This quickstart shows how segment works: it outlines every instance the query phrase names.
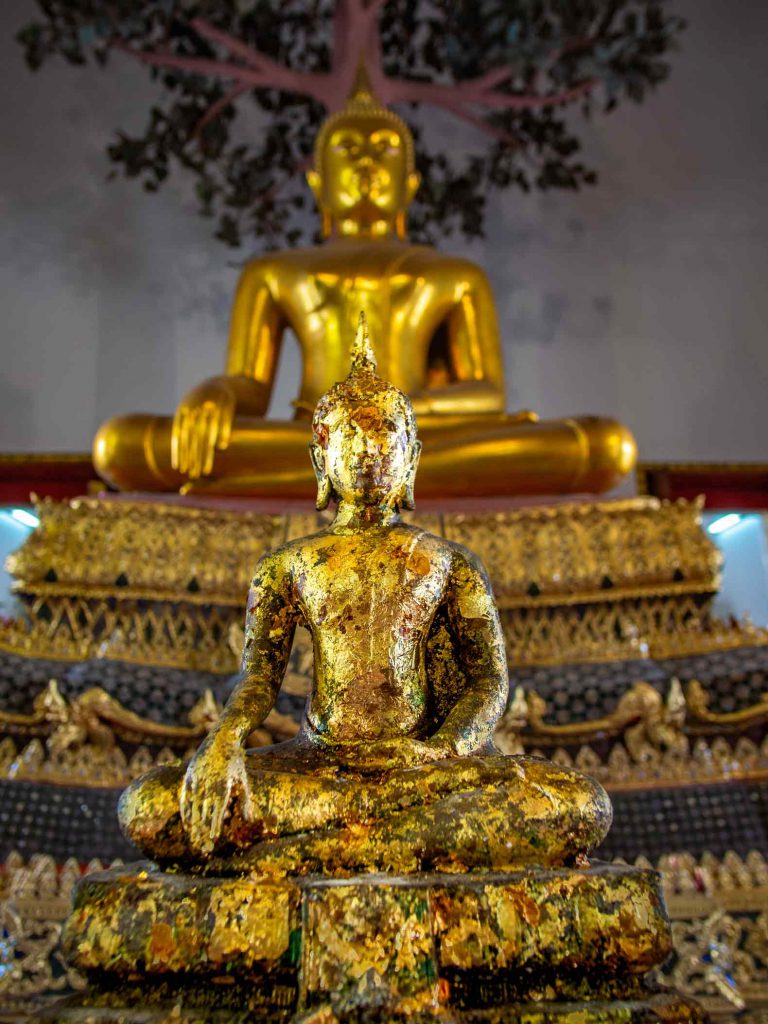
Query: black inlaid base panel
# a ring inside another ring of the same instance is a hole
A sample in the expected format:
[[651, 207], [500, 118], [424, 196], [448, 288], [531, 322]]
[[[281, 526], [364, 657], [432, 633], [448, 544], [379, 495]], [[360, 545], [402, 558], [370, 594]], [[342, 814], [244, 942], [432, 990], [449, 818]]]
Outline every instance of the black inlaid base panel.
[[701, 786], [611, 793], [614, 812], [613, 827], [598, 852], [599, 857], [608, 860], [618, 857], [631, 861], [643, 855], [655, 863], [662, 854], [684, 850], [697, 857], [708, 851], [720, 858], [730, 849], [743, 857], [752, 849], [768, 854], [768, 782], [730, 782]]
[[22, 781], [16, 782], [0, 781], [0, 860], [5, 859], [11, 851], [16, 851], [26, 858], [39, 853], [51, 855], [59, 864], [72, 856], [83, 863], [95, 858], [108, 862], [118, 858], [135, 859], [138, 851], [122, 836], [117, 819], [117, 802], [121, 791], [116, 789], [61, 786]]

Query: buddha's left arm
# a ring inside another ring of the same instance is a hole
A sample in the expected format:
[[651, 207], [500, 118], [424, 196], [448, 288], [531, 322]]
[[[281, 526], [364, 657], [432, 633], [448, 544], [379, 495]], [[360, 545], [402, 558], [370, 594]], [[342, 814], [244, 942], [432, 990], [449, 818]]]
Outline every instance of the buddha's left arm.
[[489, 579], [479, 560], [468, 552], [457, 552], [454, 557], [454, 565], [448, 595], [448, 614], [460, 667], [467, 681], [466, 688], [432, 739], [438, 743], [445, 742], [459, 755], [465, 755], [481, 749], [492, 737], [496, 724], [503, 713], [508, 697], [508, 675], [503, 634]]
[[489, 281], [481, 270], [468, 264], [453, 290], [454, 303], [447, 319], [448, 355], [453, 383], [426, 391], [425, 396], [430, 411], [437, 414], [460, 414], [472, 415], [503, 412], [505, 403], [504, 379], [499, 332], [495, 304]]

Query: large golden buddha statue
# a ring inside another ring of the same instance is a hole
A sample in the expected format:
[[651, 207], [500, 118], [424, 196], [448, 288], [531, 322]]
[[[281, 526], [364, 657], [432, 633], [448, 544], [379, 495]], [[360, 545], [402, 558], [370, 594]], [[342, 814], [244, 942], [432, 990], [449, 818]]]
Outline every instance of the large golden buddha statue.
[[[404, 393], [377, 376], [362, 317], [351, 374], [321, 398], [314, 416], [311, 455], [318, 486], [318, 507], [338, 503], [331, 526], [266, 554], [258, 566], [249, 597], [242, 675], [218, 723], [188, 767], [159, 767], [126, 790], [119, 811], [127, 835], [154, 858], [167, 863], [206, 859], [216, 868], [295, 874], [351, 871], [500, 868], [522, 863], [569, 864], [600, 841], [611, 823], [610, 800], [597, 782], [539, 759], [500, 755], [491, 736], [507, 700], [508, 680], [502, 632], [487, 575], [467, 549], [402, 522], [399, 509], [412, 507], [414, 478], [420, 450], [412, 404]], [[277, 746], [245, 751], [244, 743], [272, 709], [284, 675], [296, 624], [309, 628], [315, 653], [314, 683], [298, 737]]]
[[[363, 72], [346, 107], [329, 118], [319, 131], [309, 182], [322, 213], [324, 243], [318, 246], [267, 254], [248, 263], [241, 276], [232, 313], [226, 373], [202, 382], [183, 399], [174, 416], [134, 415], [112, 419], [101, 427], [94, 442], [94, 461], [102, 477], [122, 490], [208, 492], [285, 497], [310, 497], [314, 483], [306, 458], [311, 412], [321, 394], [345, 375], [346, 338], [361, 307], [367, 309], [382, 374], [409, 395], [419, 418], [424, 447], [420, 475], [420, 491], [425, 496], [600, 493], [614, 486], [635, 464], [635, 443], [629, 431], [615, 420], [585, 417], [540, 422], [534, 413], [506, 414], [502, 357], [493, 295], [485, 274], [467, 259], [446, 256], [429, 246], [408, 244], [405, 233], [406, 211], [419, 185], [411, 133], [403, 120], [374, 100]], [[293, 329], [301, 348], [302, 378], [293, 422], [266, 419], [285, 328]]]

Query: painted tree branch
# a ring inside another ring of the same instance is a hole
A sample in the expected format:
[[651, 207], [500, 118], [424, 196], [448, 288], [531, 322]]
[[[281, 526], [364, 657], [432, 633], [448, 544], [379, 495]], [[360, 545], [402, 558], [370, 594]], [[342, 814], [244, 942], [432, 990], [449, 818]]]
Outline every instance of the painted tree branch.
[[[38, 15], [16, 35], [32, 71], [57, 58], [77, 67], [93, 61], [108, 68], [108, 53], [118, 51], [145, 66], [162, 70], [162, 101], [153, 103], [142, 131], [118, 133], [107, 149], [112, 163], [153, 193], [175, 174], [193, 177], [202, 214], [216, 217], [216, 236], [235, 246], [247, 232], [274, 247], [310, 240], [312, 229], [305, 215], [310, 200], [296, 169], [308, 158], [309, 145], [323, 114], [343, 106], [362, 57], [377, 96], [385, 103], [436, 107], [471, 125], [490, 141], [472, 140], [472, 152], [419, 135], [419, 121], [411, 119], [422, 186], [409, 213], [409, 233], [414, 240], [432, 243], [457, 231], [467, 238], [482, 237], [489, 195], [509, 187], [576, 189], [595, 181], [595, 173], [580, 160], [578, 121], [561, 115], [562, 107], [579, 102], [584, 109], [611, 108], [624, 101], [639, 102], [669, 75], [671, 54], [684, 25], [667, 0], [582, 0], [576, 5], [554, 0], [515, 4], [505, 0], [180, 0], [30, 0]], [[265, 115], [261, 132], [244, 137], [237, 130], [236, 107], [245, 97]], [[188, 144], [195, 139], [201, 144], [195, 153]]]
[[[546, 108], [570, 103], [590, 92], [596, 83], [588, 79], [570, 88], [550, 93], [511, 93], [499, 91], [498, 87], [509, 81], [513, 73], [510, 67], [494, 68], [473, 79], [453, 84], [433, 83], [386, 76], [381, 70], [381, 54], [377, 28], [377, 15], [386, 0], [339, 0], [334, 28], [334, 58], [331, 72], [322, 74], [294, 70], [276, 62], [262, 52], [199, 18], [190, 23], [200, 36], [220, 46], [243, 63], [177, 55], [167, 51], [136, 50], [117, 40], [112, 45], [142, 63], [235, 81], [236, 85], [204, 115], [197, 130], [209, 123], [249, 88], [275, 88], [314, 99], [330, 111], [340, 107], [349, 91], [360, 59], [364, 59], [374, 87], [381, 101], [386, 104], [401, 102], [433, 105], [467, 121], [493, 137], [508, 142], [514, 142], [514, 135], [482, 120], [474, 108], [515, 111]], [[586, 45], [586, 40], [574, 40], [571, 48], [567, 43], [559, 51]]]

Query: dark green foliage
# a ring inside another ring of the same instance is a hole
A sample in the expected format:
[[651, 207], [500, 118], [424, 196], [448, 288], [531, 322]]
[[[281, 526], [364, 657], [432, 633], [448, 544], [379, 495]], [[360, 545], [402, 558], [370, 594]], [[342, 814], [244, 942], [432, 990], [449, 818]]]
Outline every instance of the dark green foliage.
[[[497, 67], [509, 67], [513, 75], [497, 90], [512, 95], [555, 95], [591, 80], [595, 85], [569, 104], [576, 114], [609, 111], [625, 98], [638, 103], [669, 74], [668, 58], [684, 25], [664, 0], [387, 0], [379, 19], [383, 66], [389, 77], [460, 84]], [[224, 96], [231, 84], [187, 71], [147, 68], [158, 84], [159, 104], [151, 108], [144, 133], [135, 137], [119, 131], [107, 151], [117, 170], [154, 192], [181, 167], [194, 177], [201, 213], [216, 220], [216, 236], [233, 247], [250, 234], [270, 247], [301, 242], [308, 220], [299, 214], [312, 203], [303, 179], [316, 131], [326, 111], [316, 102], [303, 96], [273, 89], [252, 89], [200, 129], [204, 113]], [[328, 72], [332, 64], [334, 0], [37, 0], [40, 16], [17, 34], [29, 67], [35, 70], [56, 55], [75, 65], [130, 59], [112, 49], [115, 43], [138, 50], [164, 50], [180, 56], [223, 59], [190, 25], [192, 18], [203, 18], [283, 65], [302, 71]], [[483, 236], [486, 197], [494, 188], [577, 188], [595, 181], [595, 174], [580, 161], [576, 116], [559, 105], [500, 111], [474, 107], [472, 113], [512, 141], [500, 141], [478, 132], [476, 149], [468, 156], [434, 149], [424, 137], [433, 108], [424, 105], [416, 116], [408, 105], [400, 111], [414, 126], [422, 185], [408, 222], [412, 239], [433, 241], [456, 232], [468, 238]], [[260, 127], [247, 135], [236, 115], [250, 104], [260, 115]]]

